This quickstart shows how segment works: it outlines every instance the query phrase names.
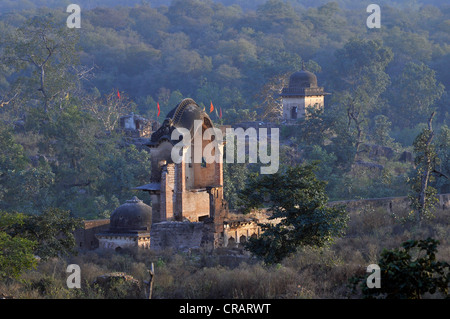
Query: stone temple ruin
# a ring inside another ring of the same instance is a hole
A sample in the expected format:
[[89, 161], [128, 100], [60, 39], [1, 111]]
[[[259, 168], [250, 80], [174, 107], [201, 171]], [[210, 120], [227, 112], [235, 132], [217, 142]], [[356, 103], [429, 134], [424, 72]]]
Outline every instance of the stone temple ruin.
[[[215, 249], [221, 247], [235, 248], [240, 246], [251, 237], [259, 237], [262, 231], [257, 223], [269, 223], [268, 216], [264, 211], [244, 215], [231, 212], [224, 197], [223, 188], [223, 163], [190, 162], [173, 163], [171, 153], [174, 147], [180, 140], [171, 140], [171, 133], [178, 128], [188, 129], [194, 137], [194, 121], [200, 121], [202, 133], [209, 128], [215, 127], [207, 113], [200, 108], [196, 102], [191, 99], [184, 99], [168, 114], [162, 126], [153, 131], [145, 144], [150, 150], [152, 165], [149, 183], [135, 188], [136, 190], [150, 193], [151, 203], [144, 203], [136, 197], [128, 201], [116, 209], [109, 219], [84, 221], [84, 227], [75, 231], [75, 237], [79, 249], [89, 249], [102, 248], [119, 250], [123, 248], [134, 247], [157, 250], [168, 248], [174, 248], [178, 250], [186, 250], [197, 248]], [[290, 116], [302, 109], [301, 116], [305, 116], [305, 107], [311, 105], [323, 108], [323, 88], [317, 87], [317, 79], [306, 70], [291, 75], [289, 87], [284, 89], [281, 95], [283, 99], [283, 117], [286, 126], [291, 124], [298, 116]], [[348, 210], [357, 210], [366, 206], [379, 207], [390, 213], [407, 209], [408, 201], [407, 197], [338, 202], [346, 206]], [[393, 156], [382, 149], [367, 144], [368, 154], [372, 156]], [[439, 208], [446, 211], [450, 206], [450, 194], [439, 195]], [[135, 123], [135, 115], [124, 118], [123, 122]], [[202, 150], [211, 143], [212, 139], [202, 141]], [[408, 161], [406, 154], [402, 154], [401, 160]], [[265, 123], [249, 123], [260, 126]], [[195, 143], [191, 139], [191, 147]], [[223, 145], [218, 146], [223, 151]], [[357, 163], [361, 166], [367, 163]]]
[[[229, 210], [223, 191], [223, 163], [189, 162], [173, 163], [171, 156], [172, 148], [180, 141], [171, 139], [172, 132], [176, 129], [186, 129], [190, 131], [191, 137], [195, 136], [194, 121], [201, 121], [202, 137], [204, 131], [215, 126], [208, 115], [193, 99], [183, 99], [173, 110], [168, 113], [161, 127], [152, 124], [133, 114], [120, 118], [120, 126], [127, 134], [138, 138], [151, 136], [149, 143], [144, 143], [150, 150], [152, 164], [150, 182], [134, 189], [150, 193], [151, 207], [138, 199], [134, 198], [118, 208], [112, 214], [110, 220], [85, 221], [85, 227], [75, 233], [80, 249], [93, 249], [98, 247], [116, 249], [131, 247], [149, 248], [156, 250], [170, 247], [182, 250], [203, 247], [214, 249], [220, 247], [238, 247], [250, 238], [260, 236], [261, 230], [257, 223], [269, 223], [267, 212], [254, 212], [248, 215], [236, 214]], [[298, 118], [306, 116], [306, 108], [312, 106], [319, 108], [324, 108], [324, 96], [328, 94], [318, 85], [316, 75], [305, 70], [303, 66], [301, 71], [293, 73], [289, 81], [289, 87], [283, 89], [281, 93], [283, 108], [283, 118], [285, 125], [294, 124]], [[211, 143], [212, 139], [202, 141], [202, 150]], [[221, 152], [224, 145], [218, 145]], [[259, 127], [264, 123], [255, 123]], [[191, 146], [195, 145], [192, 139]]]
[[[171, 156], [172, 148], [180, 141], [171, 139], [172, 132], [177, 128], [184, 128], [189, 130], [194, 137], [194, 120], [201, 121], [202, 125], [199, 129], [203, 131], [215, 127], [207, 113], [192, 99], [184, 99], [169, 113], [161, 127], [153, 133], [147, 145], [150, 149], [152, 167], [150, 180], [148, 184], [137, 187], [134, 189], [150, 193], [151, 207], [135, 197], [116, 209], [111, 215], [110, 220], [90, 221], [90, 231], [91, 237], [87, 236], [88, 229], [80, 230], [76, 235], [79, 240], [80, 246], [90, 250], [95, 247], [117, 249], [132, 247], [148, 248], [156, 250], [167, 248], [172, 248], [184, 250], [203, 247], [210, 249], [221, 247], [237, 247], [251, 237], [258, 237], [260, 233], [259, 221], [267, 217], [262, 213], [254, 213], [250, 215], [235, 214], [229, 211], [223, 192], [223, 163], [214, 162], [188, 163], [184, 159], [179, 163], [173, 163]], [[212, 141], [203, 140], [202, 150]], [[224, 145], [218, 145], [222, 150]], [[96, 239], [91, 239], [93, 233]], [[98, 226], [98, 232], [94, 229]]]

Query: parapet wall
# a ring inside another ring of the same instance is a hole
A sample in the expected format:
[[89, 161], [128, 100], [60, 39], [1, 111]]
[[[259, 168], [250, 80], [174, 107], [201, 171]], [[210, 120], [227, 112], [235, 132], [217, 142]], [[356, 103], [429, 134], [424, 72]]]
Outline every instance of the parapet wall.
[[[354, 200], [340, 201], [330, 202], [330, 205], [337, 205], [341, 204], [344, 205], [349, 213], [358, 213], [364, 208], [369, 206], [375, 209], [379, 208], [383, 208], [389, 213], [400, 214], [410, 210], [410, 202], [407, 196], [402, 197], [393, 197], [370, 199]], [[444, 210], [450, 210], [450, 194], [438, 194], [439, 203], [437, 209]]]
[[150, 249], [155, 250], [159, 250], [167, 248], [175, 248], [178, 250], [186, 250], [192, 248], [199, 248], [202, 246], [202, 242], [206, 229], [206, 225], [201, 222], [185, 222], [166, 221], [152, 224], [150, 235], [151, 239], [150, 244]]
[[[244, 216], [239, 214], [230, 213], [225, 222], [229, 227], [222, 234], [214, 232], [214, 224], [201, 222], [187, 222], [165, 221], [152, 224], [150, 234], [150, 248], [153, 250], [159, 250], [167, 248], [174, 248], [178, 250], [185, 250], [203, 247], [214, 247], [227, 246], [227, 239], [233, 238], [238, 244], [243, 236], [246, 240], [254, 235], [259, 236], [259, 230], [255, 223], [276, 223], [276, 220], [268, 220], [270, 214], [263, 209]], [[394, 214], [401, 215], [410, 210], [410, 203], [408, 197], [394, 197], [358, 200], [337, 201], [328, 203], [331, 205], [344, 205], [349, 213], [354, 214], [358, 214], [368, 207], [375, 209], [384, 209], [390, 214]], [[99, 247], [98, 241], [95, 237], [95, 234], [108, 229], [109, 225], [109, 219], [103, 220], [84, 221], [84, 227], [75, 231], [75, 236], [79, 249], [94, 249]], [[450, 194], [442, 194], [438, 195], [439, 203], [437, 209], [450, 212]]]

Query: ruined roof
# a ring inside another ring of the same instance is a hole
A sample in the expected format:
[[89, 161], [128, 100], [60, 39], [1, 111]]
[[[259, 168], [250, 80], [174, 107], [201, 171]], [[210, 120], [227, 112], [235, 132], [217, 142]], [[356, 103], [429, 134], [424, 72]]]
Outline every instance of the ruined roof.
[[189, 98], [185, 98], [177, 106], [168, 113], [161, 127], [157, 131], [152, 134], [150, 141], [147, 145], [151, 147], [159, 144], [163, 140], [169, 141], [173, 144], [177, 143], [182, 139], [174, 140], [171, 139], [172, 132], [177, 128], [185, 128], [191, 131], [191, 136], [193, 136], [194, 122], [196, 120], [207, 121], [212, 128], [212, 122], [207, 113], [203, 111], [195, 101]]

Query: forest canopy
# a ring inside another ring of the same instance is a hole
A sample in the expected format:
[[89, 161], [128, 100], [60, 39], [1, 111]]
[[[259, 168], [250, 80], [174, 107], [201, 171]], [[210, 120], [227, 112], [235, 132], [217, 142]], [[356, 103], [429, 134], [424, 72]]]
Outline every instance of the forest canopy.
[[[0, 109], [2, 154], [0, 158], [0, 209], [36, 212], [52, 206], [73, 211], [80, 216], [94, 218], [107, 217], [112, 209], [131, 195], [131, 188], [148, 182], [150, 167], [148, 153], [130, 145], [119, 147], [121, 136], [114, 133], [116, 122], [105, 123], [106, 112], [124, 113], [133, 111], [147, 118], [162, 122], [166, 114], [184, 97], [191, 97], [203, 107], [213, 101], [216, 109], [223, 109], [223, 119], [212, 113], [212, 120], [225, 124], [236, 124], [242, 121], [279, 121], [275, 115], [280, 103], [274, 96], [292, 73], [300, 69], [302, 64], [317, 75], [319, 84], [332, 94], [326, 97], [324, 113], [315, 115], [296, 132], [287, 128], [282, 129], [282, 136], [291, 142], [283, 144], [281, 162], [287, 165], [299, 161], [321, 159], [318, 176], [328, 182], [327, 190], [331, 199], [343, 199], [406, 195], [405, 180], [411, 165], [388, 160], [383, 162], [381, 172], [375, 179], [372, 174], [361, 175], [352, 170], [369, 144], [390, 148], [398, 152], [411, 151], [414, 139], [424, 127], [431, 112], [436, 111], [435, 126], [441, 146], [440, 172], [448, 173], [450, 166], [447, 144], [450, 98], [448, 91], [450, 84], [450, 6], [445, 1], [413, 2], [409, 1], [381, 2], [381, 29], [368, 29], [366, 6], [356, 1], [232, 1], [191, 0], [155, 1], [98, 1], [95, 7], [88, 1], [81, 1], [81, 29], [66, 28], [68, 1], [3, 1], [0, 5]], [[246, 167], [225, 167], [225, 181], [230, 181], [228, 199], [234, 198], [246, 174]], [[45, 34], [54, 47], [44, 47], [39, 31], [46, 30]], [[448, 182], [439, 181], [436, 187], [442, 192], [450, 191]], [[118, 91], [127, 102], [118, 105], [113, 98]], [[157, 102], [161, 107], [161, 116], [157, 117]]]

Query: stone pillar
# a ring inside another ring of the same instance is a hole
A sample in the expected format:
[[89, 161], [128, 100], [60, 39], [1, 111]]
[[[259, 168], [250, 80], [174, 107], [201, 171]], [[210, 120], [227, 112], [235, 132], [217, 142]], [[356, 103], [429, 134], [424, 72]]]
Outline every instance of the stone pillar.
[[173, 218], [174, 214], [173, 206], [174, 188], [174, 164], [168, 164], [163, 167], [161, 178], [161, 196], [160, 211], [161, 221], [165, 221], [165, 220]]
[[161, 193], [159, 192], [157, 193], [150, 193], [150, 196], [152, 204], [152, 223], [155, 223], [163, 221], [161, 217], [161, 203], [160, 199], [161, 197]]
[[185, 164], [183, 160], [180, 164], [174, 164], [174, 213], [175, 219], [180, 221], [183, 220], [183, 193], [185, 190], [185, 183], [186, 185], [185, 176]]

